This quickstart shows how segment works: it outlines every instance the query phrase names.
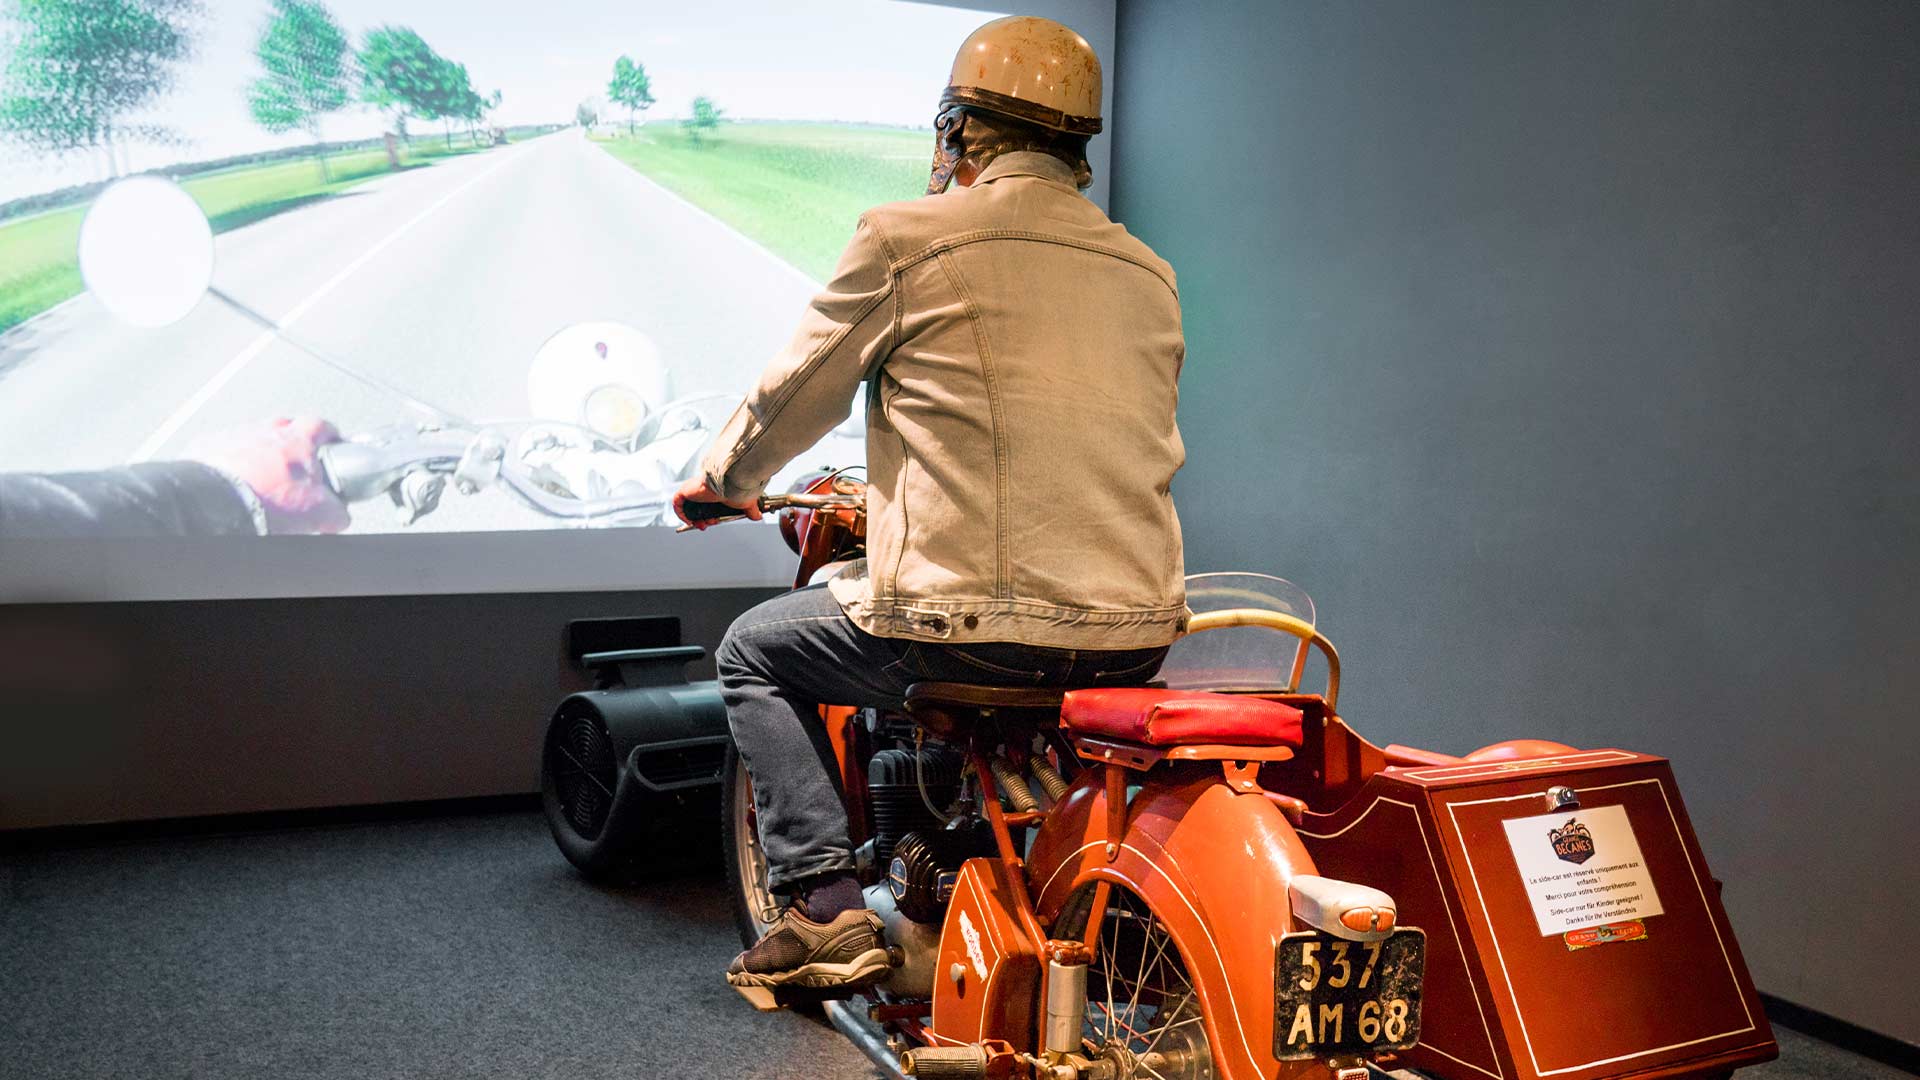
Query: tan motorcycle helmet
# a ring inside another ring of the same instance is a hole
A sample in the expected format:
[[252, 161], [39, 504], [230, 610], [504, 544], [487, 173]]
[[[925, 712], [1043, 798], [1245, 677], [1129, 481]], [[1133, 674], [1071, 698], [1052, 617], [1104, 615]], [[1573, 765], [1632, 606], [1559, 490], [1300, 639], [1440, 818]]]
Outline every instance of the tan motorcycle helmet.
[[[949, 131], [956, 132], [968, 114], [1010, 118], [1063, 136], [1063, 142], [1089, 137], [1102, 131], [1101, 103], [1104, 82], [1099, 57], [1083, 36], [1057, 21], [1032, 16], [1009, 16], [981, 25], [964, 41], [956, 55], [935, 122], [935, 154], [928, 192], [945, 191], [962, 157], [950, 148]], [[1076, 171], [1082, 189], [1091, 181], [1091, 170], [1082, 159]]]

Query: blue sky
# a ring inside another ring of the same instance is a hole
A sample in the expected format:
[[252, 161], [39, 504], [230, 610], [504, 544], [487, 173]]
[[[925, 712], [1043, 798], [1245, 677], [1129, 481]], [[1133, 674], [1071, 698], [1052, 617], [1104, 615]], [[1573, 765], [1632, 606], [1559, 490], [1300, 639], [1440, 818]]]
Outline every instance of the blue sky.
[[[355, 38], [376, 24], [410, 25], [444, 56], [466, 63], [477, 91], [503, 91], [497, 123], [569, 122], [578, 101], [603, 97], [614, 59], [624, 52], [647, 66], [658, 102], [647, 115], [660, 119], [684, 115], [694, 95], [711, 95], [731, 117], [840, 120], [927, 126], [954, 52], [967, 33], [993, 14], [899, 0], [720, 0], [668, 3], [649, 0], [541, 0], [537, 3], [475, 3], [470, 0], [331, 0], [333, 13]], [[305, 136], [270, 136], [252, 123], [243, 104], [243, 88], [258, 73], [252, 50], [269, 7], [267, 0], [207, 0], [199, 56], [183, 67], [178, 84], [152, 116], [188, 137], [184, 147], [129, 149], [133, 169], [305, 143]], [[0, 200], [100, 178], [103, 165], [82, 155], [49, 162], [0, 145]], [[330, 117], [323, 132], [329, 140], [371, 136], [381, 131], [381, 118], [358, 107]]]

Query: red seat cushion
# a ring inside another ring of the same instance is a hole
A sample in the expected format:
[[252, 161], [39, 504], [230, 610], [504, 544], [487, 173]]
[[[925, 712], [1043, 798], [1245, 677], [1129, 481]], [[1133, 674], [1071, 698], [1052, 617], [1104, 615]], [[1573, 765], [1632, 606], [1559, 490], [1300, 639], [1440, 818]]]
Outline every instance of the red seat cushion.
[[1279, 702], [1247, 696], [1145, 688], [1078, 689], [1065, 694], [1061, 712], [1063, 726], [1073, 733], [1153, 745], [1212, 744], [1301, 747], [1302, 743], [1302, 712]]

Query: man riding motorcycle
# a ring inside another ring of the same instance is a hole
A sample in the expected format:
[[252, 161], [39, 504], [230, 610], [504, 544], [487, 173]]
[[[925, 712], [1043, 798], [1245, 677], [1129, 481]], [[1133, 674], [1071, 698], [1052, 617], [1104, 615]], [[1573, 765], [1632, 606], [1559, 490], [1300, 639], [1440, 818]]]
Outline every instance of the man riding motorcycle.
[[1085, 144], [1100, 128], [1100, 62], [1083, 38], [1054, 21], [1016, 16], [984, 24], [961, 45], [937, 115], [930, 197], [878, 207], [864, 215], [829, 284], [710, 448], [700, 475], [675, 495], [676, 513], [689, 502], [723, 502], [757, 518], [756, 500], [773, 474], [843, 420], [856, 387], [867, 383], [868, 557], [829, 581], [766, 601], [734, 622], [715, 657], [734, 739], [751, 774], [770, 886], [793, 900], [761, 942], [734, 959], [727, 976], [736, 986], [861, 986], [888, 966], [878, 918], [864, 909], [819, 704], [899, 707], [908, 685], [924, 679], [1027, 687], [1135, 683], [1151, 677], [1186, 620], [1180, 532], [1168, 485], [1185, 458], [1174, 415], [1184, 347], [1173, 270], [1080, 193], [1091, 181]]

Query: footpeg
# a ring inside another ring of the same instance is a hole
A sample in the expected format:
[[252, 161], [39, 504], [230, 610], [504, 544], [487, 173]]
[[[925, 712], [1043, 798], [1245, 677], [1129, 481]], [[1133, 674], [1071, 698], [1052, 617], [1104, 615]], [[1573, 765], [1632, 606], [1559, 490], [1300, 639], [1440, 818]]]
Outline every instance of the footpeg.
[[733, 988], [758, 1011], [766, 1012], [777, 1011], [788, 1004], [781, 1001], [776, 990], [770, 987], [733, 985]]
[[864, 985], [822, 988], [793, 985], [773, 987], [729, 984], [758, 1011], [767, 1012], [807, 1005], [819, 1005], [829, 1001], [844, 1000], [866, 993], [870, 987]]
[[982, 1042], [958, 1046], [918, 1047], [906, 1051], [901, 1057], [901, 1071], [920, 1080], [973, 1080], [977, 1078], [995, 1078], [999, 1080], [1016, 1075], [1026, 1075], [1020, 1054], [1005, 1040], [989, 1039]]
[[906, 1075], [926, 1080], [966, 1080], [986, 1077], [989, 1060], [987, 1049], [979, 1044], [951, 1047], [922, 1047], [907, 1051], [902, 1057], [901, 1068]]

